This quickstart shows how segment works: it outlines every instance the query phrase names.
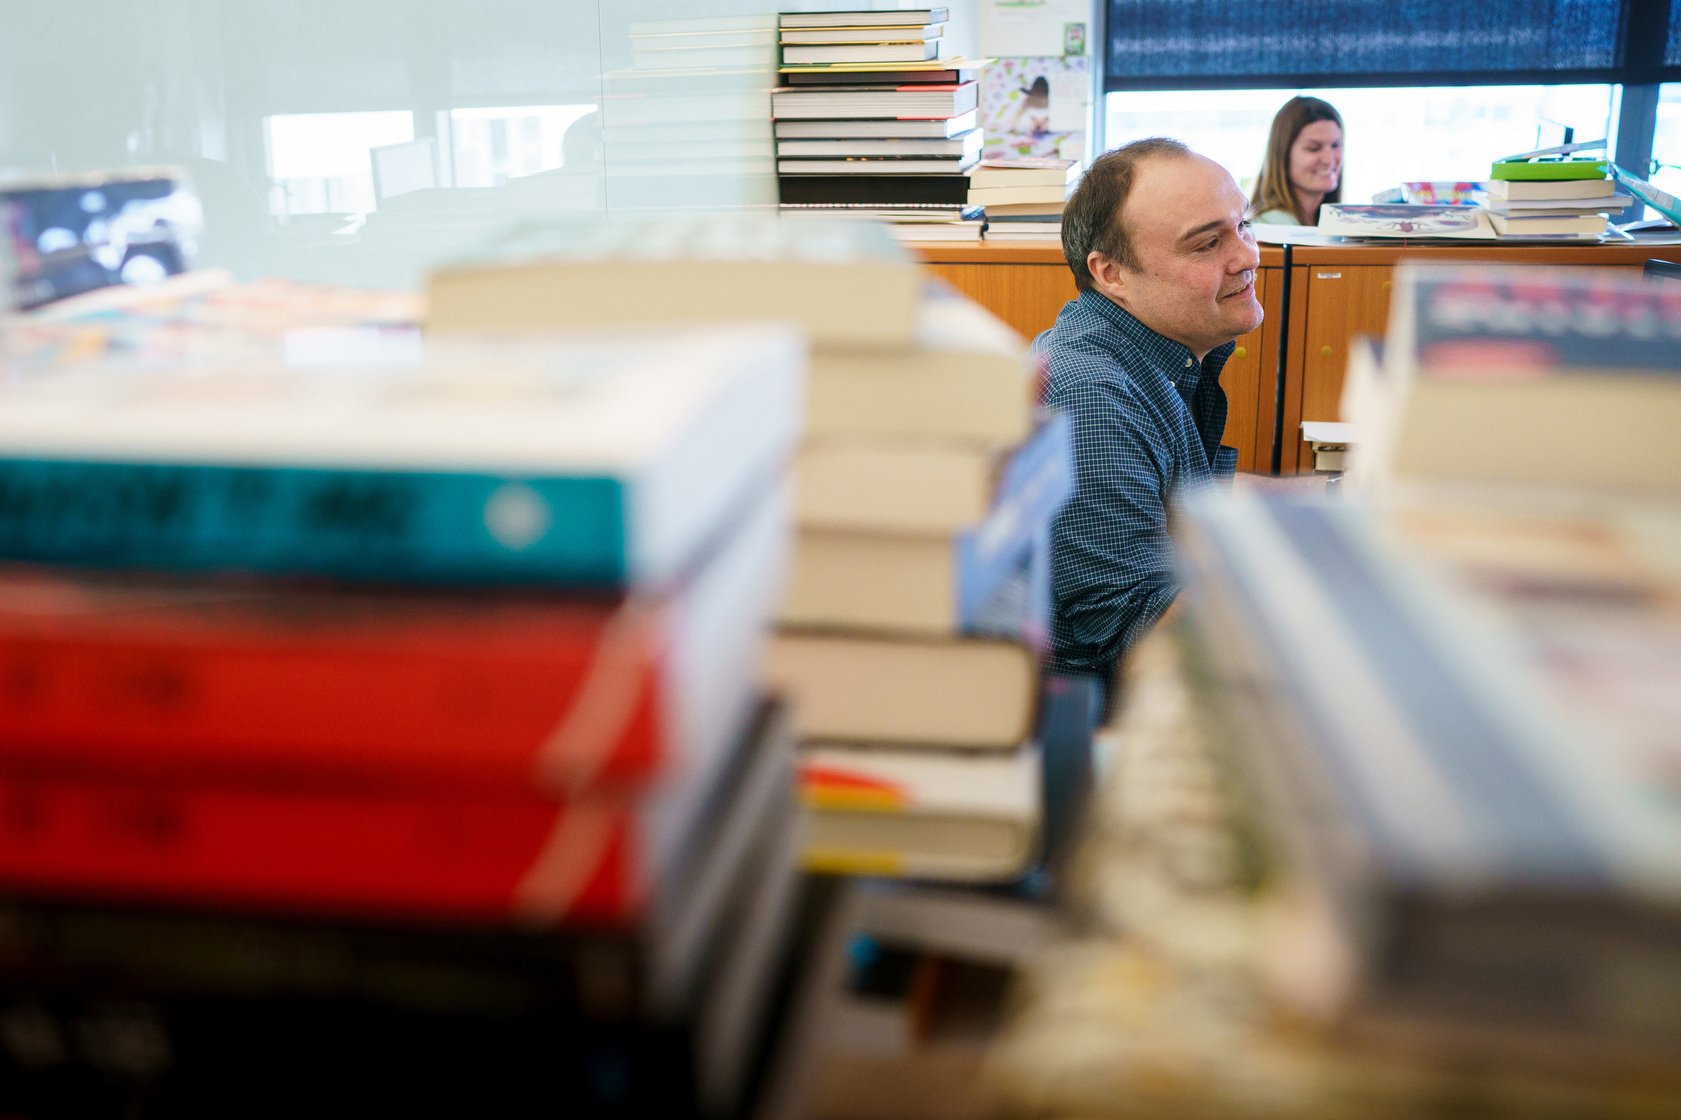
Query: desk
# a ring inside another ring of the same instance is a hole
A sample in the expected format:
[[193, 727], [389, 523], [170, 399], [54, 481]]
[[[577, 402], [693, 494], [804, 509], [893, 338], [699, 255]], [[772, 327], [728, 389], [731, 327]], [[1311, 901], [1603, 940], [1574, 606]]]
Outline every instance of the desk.
[[[1381, 335], [1385, 330], [1394, 268], [1401, 260], [1511, 263], [1638, 268], [1649, 258], [1681, 262], [1681, 246], [1453, 244], [1407, 245], [1407, 243], [1325, 247], [1261, 245], [1256, 289], [1267, 316], [1260, 329], [1242, 338], [1220, 379], [1230, 401], [1224, 443], [1239, 449], [1239, 470], [1271, 472], [1275, 431], [1285, 435], [1277, 469], [1286, 475], [1312, 470], [1312, 449], [1299, 436], [1303, 420], [1337, 420], [1350, 339], [1361, 334]], [[1062, 305], [1077, 293], [1057, 239], [1006, 242], [916, 243], [910, 246], [929, 270], [988, 308], [1028, 339], [1051, 326]]]

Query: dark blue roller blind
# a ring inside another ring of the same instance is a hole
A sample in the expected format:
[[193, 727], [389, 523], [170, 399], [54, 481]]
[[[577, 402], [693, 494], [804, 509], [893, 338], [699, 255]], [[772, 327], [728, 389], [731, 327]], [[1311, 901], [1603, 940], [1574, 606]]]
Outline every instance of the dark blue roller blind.
[[[1106, 88], [1250, 88], [1353, 85], [1663, 81], [1677, 64], [1681, 46], [1668, 0], [1258, 0], [1107, 0]], [[1666, 54], [1661, 63], [1650, 39], [1631, 48], [1631, 32], [1656, 25], [1669, 31]]]

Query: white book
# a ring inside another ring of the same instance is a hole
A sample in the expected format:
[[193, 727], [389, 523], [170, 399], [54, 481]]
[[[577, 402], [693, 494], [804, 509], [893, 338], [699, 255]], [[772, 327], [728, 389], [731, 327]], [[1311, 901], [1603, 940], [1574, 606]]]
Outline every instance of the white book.
[[1529, 214], [1545, 214], [1549, 215], [1599, 213], [1621, 210], [1633, 204], [1633, 196], [1625, 194], [1616, 194], [1588, 199], [1527, 199], [1513, 200], [1489, 198], [1483, 205], [1492, 213], [1509, 213], [1515, 216]]
[[966, 242], [982, 240], [981, 222], [975, 221], [955, 221], [943, 223], [898, 223], [891, 226], [894, 237], [905, 242]]
[[955, 880], [1001, 880], [1020, 873], [1034, 853], [1040, 801], [1039, 751], [1030, 744], [1002, 757], [916, 749], [821, 747], [802, 752], [801, 797], [809, 813], [806, 854], [807, 869], [833, 872], [883, 874]]
[[989, 224], [986, 234], [987, 239], [1002, 239], [1010, 237], [1060, 237], [1062, 227], [1060, 221], [1050, 223], [1005, 223]]
[[1492, 213], [1489, 219], [1496, 231], [1503, 236], [1522, 235], [1539, 236], [1551, 234], [1576, 235], [1581, 234], [1596, 235], [1605, 233], [1607, 219], [1602, 215], [1551, 217], [1531, 217]]
[[1065, 188], [1057, 186], [1032, 186], [1028, 187], [997, 187], [980, 189], [970, 188], [967, 198], [969, 204], [986, 206], [1020, 204], [1060, 204], [1065, 201], [1067, 193]]
[[792, 28], [920, 26], [932, 23], [943, 23], [949, 20], [949, 9], [944, 7], [917, 10], [883, 11], [876, 10], [797, 13], [784, 13], [778, 18], [781, 28]]
[[973, 157], [963, 158], [800, 159], [778, 161], [778, 173], [785, 175], [811, 174], [818, 175], [957, 175], [973, 164]]
[[[398, 582], [661, 586], [686, 570], [751, 496], [779, 474], [798, 439], [803, 413], [805, 341], [796, 327], [740, 327], [535, 336], [434, 338], [377, 356], [362, 341], [370, 328], [293, 331], [285, 339], [284, 358], [143, 368], [111, 361], [72, 366], [0, 388], [0, 488], [36, 497], [0, 516], [0, 550], [14, 560], [190, 570], [281, 571]], [[113, 502], [121, 494], [173, 494], [167, 517], [143, 501]], [[100, 517], [74, 512], [102, 493]]]
[[966, 160], [979, 157], [983, 141], [981, 129], [974, 129], [958, 137], [950, 139], [854, 139], [778, 140], [776, 150], [778, 157], [827, 157], [848, 158], [928, 156], [962, 157]]
[[1028, 159], [1005, 161], [988, 159], [976, 169], [971, 178], [972, 186], [977, 189], [1049, 186], [1059, 188], [1068, 188], [1077, 181], [1081, 172], [1079, 162], [1056, 159]]
[[1491, 180], [1480, 183], [1481, 189], [1493, 199], [1527, 200], [1544, 199], [1582, 199], [1606, 197], [1615, 193], [1615, 182], [1607, 178], [1583, 180]]
[[774, 132], [778, 139], [877, 139], [902, 138], [952, 138], [974, 130], [978, 125], [978, 110], [971, 110], [948, 118], [924, 120], [913, 119], [897, 120], [884, 119], [864, 120], [776, 120]]
[[936, 39], [924, 42], [815, 46], [787, 46], [783, 48], [783, 62], [788, 64], [864, 63], [929, 61], [938, 58], [940, 53], [940, 41]]
[[918, 42], [941, 37], [944, 25], [934, 24], [919, 27], [866, 28], [783, 29], [779, 38], [784, 45], [846, 44], [897, 42]]
[[778, 119], [806, 119], [910, 118], [943, 119], [969, 113], [978, 108], [978, 82], [972, 81], [955, 85], [914, 88], [864, 86], [780, 88], [772, 92], [772, 115]]

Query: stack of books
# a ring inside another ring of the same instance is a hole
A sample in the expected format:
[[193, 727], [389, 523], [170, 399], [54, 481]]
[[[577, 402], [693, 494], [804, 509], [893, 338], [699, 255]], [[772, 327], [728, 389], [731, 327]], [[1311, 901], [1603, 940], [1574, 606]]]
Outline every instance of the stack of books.
[[1648, 995], [1681, 971], [1681, 783], [1673, 709], [1681, 630], [1674, 543], [1681, 535], [1681, 459], [1606, 455], [1586, 433], [1606, 431], [1644, 447], [1681, 421], [1681, 351], [1651, 327], [1681, 309], [1681, 302], [1635, 277], [1613, 271], [1404, 266], [1380, 369], [1351, 371], [1350, 410], [1361, 434], [1354, 478], [1368, 504], [1247, 497], [1191, 502], [1182, 541], [1217, 692], [1229, 701], [1222, 755], [1241, 761], [1257, 831], [1247, 850], [1273, 865], [1253, 877], [1290, 898], [1320, 947], [1282, 972], [1275, 997], [1328, 1024], [1333, 1052], [1384, 1077], [1325, 1080], [1378, 1094], [1370, 1109], [1390, 1112], [1383, 1099], [1436, 1085], [1519, 1113], [1539, 1105], [1608, 1116], [1632, 1098], [1681, 1100], [1681, 1003]]
[[844, 209], [898, 226], [908, 239], [974, 239], [980, 236], [979, 212], [968, 203], [968, 171], [980, 159], [983, 137], [977, 121], [979, 60], [940, 57], [947, 9], [936, 10], [785, 13], [779, 18], [785, 84], [772, 95], [781, 201], [785, 213], [807, 208]]
[[1028, 867], [1038, 848], [1040, 777], [1033, 722], [1049, 598], [1049, 523], [1072, 486], [1067, 421], [1035, 421], [1036, 378], [1018, 336], [976, 304], [936, 284], [920, 298], [915, 336], [889, 351], [820, 346], [814, 355], [807, 441], [797, 461], [797, 542], [790, 591], [779, 612], [783, 630], [773, 643], [770, 676], [793, 700], [804, 749], [804, 790], [812, 815], [807, 865], [819, 870], [977, 881], [1010, 879]]
[[760, 666], [786, 554], [786, 471], [801, 421], [806, 342], [795, 326], [717, 326], [511, 338], [396, 333], [376, 295], [324, 316], [308, 312], [343, 290], [267, 285], [146, 293], [133, 325], [103, 292], [58, 304], [6, 338], [24, 340], [0, 413], [0, 786], [16, 825], [0, 834], [1, 999], [35, 1048], [9, 1043], [0, 1108], [30, 1115], [70, 1098], [91, 1113], [316, 1110], [573, 1107], [591, 1111], [733, 1111], [781, 956], [797, 878], [798, 831], [790, 734], [781, 706], [764, 699]]
[[[773, 15], [636, 20], [629, 22], [630, 64], [612, 68], [604, 75], [600, 114], [605, 190], [618, 212], [651, 212], [740, 205], [742, 179], [760, 179], [774, 172], [774, 143], [764, 109], [766, 90], [775, 84], [777, 56]], [[510, 179], [509, 208], [516, 209], [516, 193], [543, 188], [541, 183], [523, 184]]]
[[1578, 159], [1534, 160], [1516, 158], [1493, 162], [1489, 180], [1480, 184], [1483, 194], [1475, 200], [1487, 210], [1489, 221], [1499, 237], [1519, 239], [1593, 239], [1605, 234], [1608, 214], [1632, 205], [1632, 196], [1616, 191], [1614, 180], [1609, 177], [1609, 163], [1603, 159]]
[[984, 207], [988, 224], [987, 239], [1017, 239], [1060, 238], [1062, 213], [1066, 199], [1078, 180], [1080, 172], [1078, 162], [1051, 158], [1020, 158], [1003, 160], [986, 160], [972, 173], [968, 198], [970, 203]]

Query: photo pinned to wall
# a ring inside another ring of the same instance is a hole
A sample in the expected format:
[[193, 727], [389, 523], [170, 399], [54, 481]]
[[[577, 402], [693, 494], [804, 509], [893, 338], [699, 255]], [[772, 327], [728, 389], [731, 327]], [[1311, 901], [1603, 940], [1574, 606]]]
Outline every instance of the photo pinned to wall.
[[981, 117], [985, 138], [984, 159], [1047, 157], [1082, 161], [1085, 154], [1090, 72], [1087, 56], [1002, 58], [985, 71], [981, 96]]

